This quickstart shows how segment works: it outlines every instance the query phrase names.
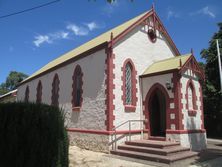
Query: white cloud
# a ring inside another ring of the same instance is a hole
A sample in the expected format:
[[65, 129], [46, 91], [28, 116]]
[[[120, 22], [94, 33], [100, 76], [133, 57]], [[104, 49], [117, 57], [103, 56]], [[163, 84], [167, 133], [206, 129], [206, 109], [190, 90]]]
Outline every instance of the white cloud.
[[168, 20], [172, 18], [178, 18], [181, 16], [179, 14], [168, 8], [167, 13], [167, 18]]
[[64, 39], [68, 39], [69, 32], [61, 32], [61, 37]]
[[48, 35], [39, 35], [34, 37], [35, 39], [33, 42], [36, 47], [39, 47], [41, 44], [46, 43], [52, 43], [52, 41], [50, 40]]
[[77, 36], [84, 36], [88, 35], [89, 31], [85, 28], [80, 26], [78, 26], [75, 24], [69, 24], [66, 28], [71, 31]]
[[191, 16], [200, 14], [210, 16], [208, 17], [214, 18], [217, 16], [211, 11], [210, 10], [208, 6], [205, 7], [197, 11], [193, 12], [190, 13]]
[[59, 32], [50, 33], [46, 35], [38, 35], [34, 37], [36, 39], [33, 42], [36, 47], [41, 47], [39, 46], [45, 43], [51, 44], [56, 40], [65, 39], [69, 39], [69, 32], [61, 31], [57, 31]]
[[100, 27], [96, 22], [92, 22], [84, 24], [87, 26], [90, 31], [91, 31]]
[[89, 32], [99, 28], [101, 28], [101, 26], [95, 22], [93, 20], [92, 22], [86, 23], [82, 23], [83, 26], [79, 26], [73, 23], [71, 23], [66, 26], [66, 30], [62, 30], [51, 33], [49, 33], [42, 35], [38, 35], [34, 37], [35, 39], [33, 42], [36, 47], [40, 47], [42, 44], [46, 43], [51, 44], [55, 42], [56, 40], [67, 39], [72, 39], [74, 35], [77, 36], [85, 36], [89, 34]]
[[50, 36], [52, 40], [61, 39], [69, 39], [69, 32], [60, 31], [53, 33], [49, 34], [49, 36]]

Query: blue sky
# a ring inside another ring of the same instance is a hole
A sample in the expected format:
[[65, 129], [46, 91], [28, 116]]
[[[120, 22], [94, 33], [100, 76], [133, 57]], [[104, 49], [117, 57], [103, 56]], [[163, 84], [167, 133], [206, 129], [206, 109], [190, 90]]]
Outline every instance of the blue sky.
[[[0, 83], [4, 82], [10, 71], [15, 70], [30, 75], [44, 65], [66, 52], [78, 46], [104, 32], [111, 28], [116, 26], [150, 9], [154, 0], [136, 0], [132, 3], [127, 0], [117, 0], [115, 4], [110, 5], [104, 0], [91, 1], [87, 0], [62, 0], [57, 3], [28, 12], [5, 18], [0, 19], [0, 59]], [[165, 0], [155, 0], [155, 8], [159, 16], [172, 38], [178, 48], [182, 54], [187, 53], [193, 48], [197, 60], [201, 62], [200, 55], [200, 51], [208, 46], [208, 42], [214, 33], [218, 30], [217, 23], [222, 21], [222, 13], [221, 9], [222, 5], [222, 0]], [[37, 0], [33, 1], [27, 0], [0, 0], [0, 16], [23, 10], [29, 8], [43, 4], [51, 0]]]

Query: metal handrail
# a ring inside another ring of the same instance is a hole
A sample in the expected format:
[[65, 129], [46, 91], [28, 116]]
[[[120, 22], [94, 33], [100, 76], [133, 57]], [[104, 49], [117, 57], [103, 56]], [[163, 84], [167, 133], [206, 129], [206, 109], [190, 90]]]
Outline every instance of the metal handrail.
[[[128, 133], [129, 137], [129, 141], [131, 141], [131, 122], [145, 122], [145, 120], [129, 120], [124, 122], [112, 129], [113, 132], [111, 133], [112, 145], [112, 149], [116, 148], [115, 149], [116, 151], [117, 145], [117, 143], [116, 145], [117, 141], [117, 128], [118, 128], [128, 123], [129, 123], [129, 135]], [[141, 137], [142, 135], [144, 130], [144, 126], [143, 124], [141, 131]], [[113, 134], [115, 138], [114, 139], [114, 143], [113, 140]]]

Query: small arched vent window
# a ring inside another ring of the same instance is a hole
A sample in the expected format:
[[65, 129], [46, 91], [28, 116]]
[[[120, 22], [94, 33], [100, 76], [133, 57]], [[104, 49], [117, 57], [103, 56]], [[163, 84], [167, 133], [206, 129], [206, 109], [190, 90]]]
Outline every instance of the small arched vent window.
[[39, 81], [37, 87], [36, 91], [37, 89], [36, 99], [36, 103], [41, 103], [42, 101], [42, 85], [41, 81]]
[[29, 101], [29, 86], [27, 86], [25, 92], [25, 97], [24, 101], [27, 102]]
[[58, 75], [59, 74], [55, 74], [52, 85], [52, 91], [51, 104], [55, 106], [58, 106], [59, 104], [59, 87], [60, 81]]
[[73, 97], [72, 100], [73, 111], [79, 111], [82, 104], [82, 95], [83, 91], [82, 89], [83, 83], [82, 79], [83, 75], [81, 68], [79, 65], [77, 65], [74, 72], [73, 77], [73, 83], [72, 88], [73, 86], [72, 97]]

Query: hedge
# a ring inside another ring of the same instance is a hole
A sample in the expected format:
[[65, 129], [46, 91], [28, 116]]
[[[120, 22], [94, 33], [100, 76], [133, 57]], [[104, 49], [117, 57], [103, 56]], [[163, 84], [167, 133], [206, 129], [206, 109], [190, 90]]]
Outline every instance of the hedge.
[[50, 106], [44, 104], [22, 103], [12, 103], [0, 104], [0, 166], [3, 167], [68, 167], [68, 139], [66, 130], [64, 126], [64, 121], [62, 113], [60, 109], [56, 107]]

